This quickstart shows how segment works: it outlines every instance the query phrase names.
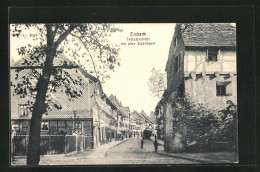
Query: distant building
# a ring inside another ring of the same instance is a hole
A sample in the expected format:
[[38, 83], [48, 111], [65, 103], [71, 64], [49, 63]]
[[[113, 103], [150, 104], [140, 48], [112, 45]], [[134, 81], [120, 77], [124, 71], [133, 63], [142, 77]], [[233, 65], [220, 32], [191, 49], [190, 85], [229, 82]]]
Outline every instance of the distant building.
[[197, 23], [195, 24], [176, 24], [175, 31], [170, 47], [168, 59], [166, 67], [167, 77], [167, 89], [164, 94], [163, 97], [156, 107], [155, 112], [157, 119], [158, 132], [165, 142], [165, 151], [175, 152], [182, 148], [181, 139], [174, 139], [177, 133], [173, 133], [173, 126], [175, 123], [172, 115], [173, 111], [171, 104], [177, 97], [185, 97], [191, 101], [201, 104], [207, 109], [219, 111], [227, 106], [226, 101], [230, 100], [236, 104], [237, 102], [237, 83], [236, 60], [236, 28], [228, 23], [219, 23], [215, 24], [211, 23]]
[[139, 113], [135, 110], [134, 111], [130, 113], [130, 127], [131, 135], [134, 137], [138, 137], [142, 136], [142, 131], [144, 120], [141, 114]]
[[130, 114], [130, 110], [129, 107], [124, 107], [121, 103], [116, 97], [117, 96], [115, 96], [111, 94], [109, 97], [109, 98], [112, 103], [117, 109], [117, 118], [118, 124], [117, 131], [119, 132], [126, 137], [129, 137], [129, 122], [130, 122], [129, 118]]
[[154, 123], [156, 123], [156, 117], [153, 110], [152, 112], [151, 110], [150, 115], [150, 120]]
[[148, 127], [152, 127], [153, 123], [150, 118], [146, 115], [146, 113], [142, 110], [140, 114], [141, 115], [143, 116], [144, 121], [143, 125], [143, 129], [147, 128]]

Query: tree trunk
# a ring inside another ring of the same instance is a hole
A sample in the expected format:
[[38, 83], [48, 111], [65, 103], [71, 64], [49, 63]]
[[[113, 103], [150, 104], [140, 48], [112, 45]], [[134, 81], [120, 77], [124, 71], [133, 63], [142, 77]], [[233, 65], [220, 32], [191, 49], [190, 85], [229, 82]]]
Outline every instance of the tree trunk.
[[33, 108], [32, 116], [31, 120], [30, 131], [28, 148], [27, 157], [27, 165], [38, 165], [40, 160], [40, 144], [41, 124], [42, 116], [46, 111], [46, 104], [45, 106], [46, 95], [50, 78], [52, 72], [53, 64], [53, 59], [56, 52], [56, 48], [54, 45], [54, 35], [51, 29], [52, 25], [46, 25], [47, 31], [47, 43], [46, 58], [42, 74], [40, 77], [36, 86], [37, 92], [36, 99]]
[[[31, 120], [30, 131], [28, 148], [27, 157], [27, 165], [38, 165], [40, 160], [40, 141], [41, 125], [42, 113], [39, 107], [38, 109], [37, 107], [41, 106], [43, 100], [38, 98], [35, 103], [34, 106]], [[40, 80], [38, 83], [40, 84]]]
[[37, 94], [35, 103], [33, 109], [31, 121], [30, 130], [29, 140], [27, 156], [27, 165], [38, 165], [40, 160], [40, 145], [41, 123], [42, 115], [45, 111], [46, 107], [45, 106], [45, 99], [48, 87], [48, 81], [45, 80], [41, 77], [38, 82], [37, 85]]

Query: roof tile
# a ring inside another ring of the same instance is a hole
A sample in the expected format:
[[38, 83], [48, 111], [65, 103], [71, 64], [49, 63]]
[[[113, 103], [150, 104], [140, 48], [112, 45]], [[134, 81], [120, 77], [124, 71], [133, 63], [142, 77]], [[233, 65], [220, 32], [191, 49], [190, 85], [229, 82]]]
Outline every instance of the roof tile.
[[[184, 42], [185, 46], [236, 46], [236, 28], [228, 23], [196, 23], [191, 25], [193, 26], [191, 27], [186, 28], [182, 35]], [[184, 24], [178, 24], [176, 25], [181, 25], [182, 28]]]

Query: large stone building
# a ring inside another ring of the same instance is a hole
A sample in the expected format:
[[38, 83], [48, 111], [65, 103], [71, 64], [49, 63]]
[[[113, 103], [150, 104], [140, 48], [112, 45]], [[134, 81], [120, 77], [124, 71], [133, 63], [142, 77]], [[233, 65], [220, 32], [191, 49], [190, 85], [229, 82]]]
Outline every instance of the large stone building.
[[181, 143], [181, 138], [177, 138], [178, 133], [173, 133], [173, 127], [176, 123], [173, 118], [173, 110], [172, 103], [177, 97], [186, 97], [190, 102], [194, 102], [203, 106], [208, 110], [219, 111], [227, 106], [227, 100], [230, 100], [237, 105], [237, 85], [236, 62], [236, 29], [233, 24], [225, 23], [226, 24], [220, 23], [216, 24], [210, 23], [197, 23], [195, 24], [176, 24], [174, 35], [170, 47], [168, 59], [166, 66], [167, 78], [167, 89], [164, 94], [163, 97], [156, 107], [155, 113], [157, 116], [157, 122], [159, 135], [163, 136], [165, 143], [165, 151], [169, 151], [172, 152], [177, 151], [183, 147]]

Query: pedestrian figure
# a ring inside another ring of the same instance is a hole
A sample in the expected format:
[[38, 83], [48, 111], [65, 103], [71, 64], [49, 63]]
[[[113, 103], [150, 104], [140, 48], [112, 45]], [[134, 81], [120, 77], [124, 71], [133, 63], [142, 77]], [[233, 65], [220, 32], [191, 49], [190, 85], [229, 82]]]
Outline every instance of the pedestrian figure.
[[143, 150], [143, 146], [144, 142], [143, 138], [141, 138], [141, 147]]
[[154, 142], [155, 153], [156, 151], [157, 153], [158, 145], [157, 138]]

